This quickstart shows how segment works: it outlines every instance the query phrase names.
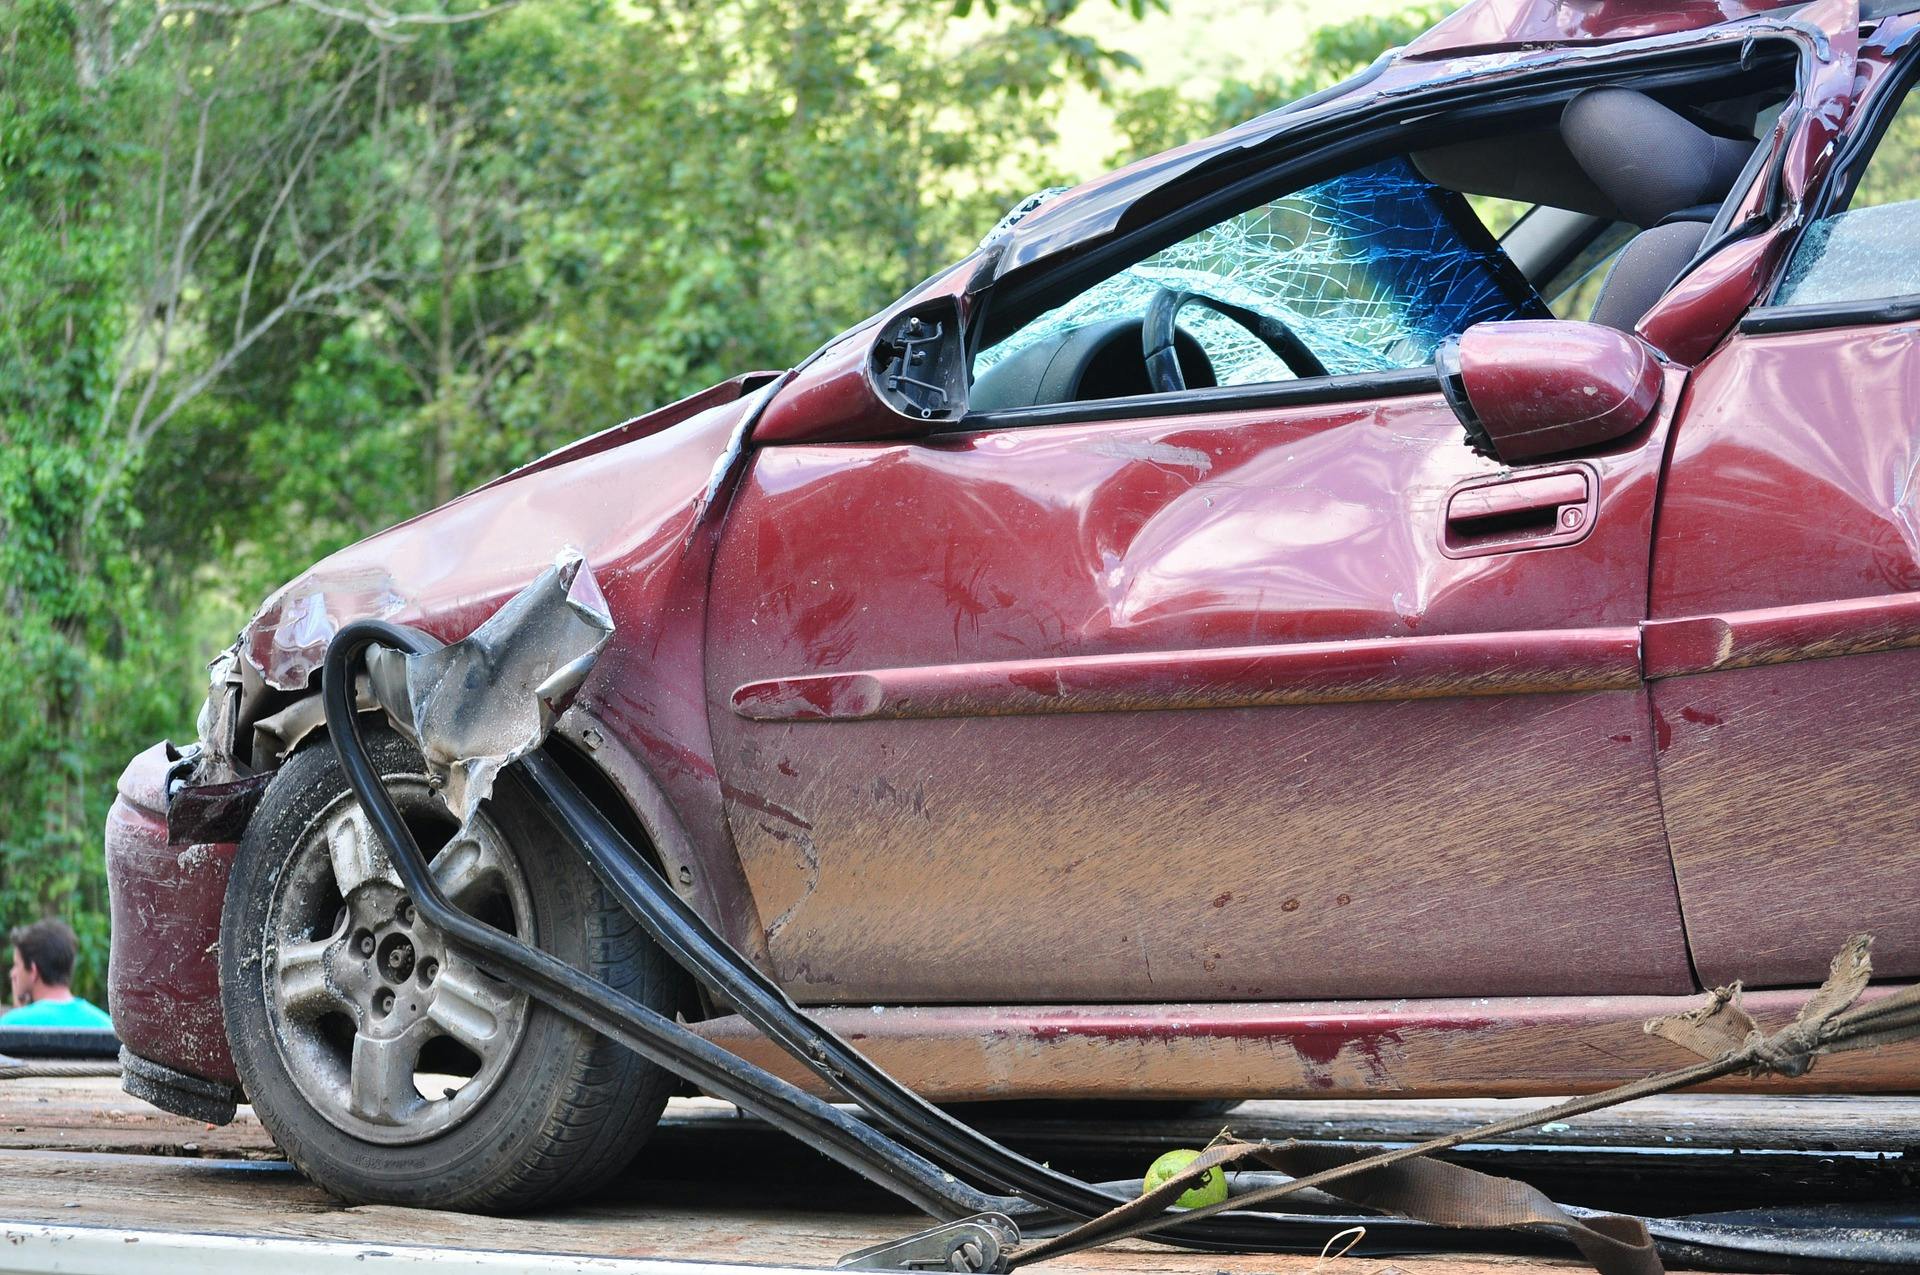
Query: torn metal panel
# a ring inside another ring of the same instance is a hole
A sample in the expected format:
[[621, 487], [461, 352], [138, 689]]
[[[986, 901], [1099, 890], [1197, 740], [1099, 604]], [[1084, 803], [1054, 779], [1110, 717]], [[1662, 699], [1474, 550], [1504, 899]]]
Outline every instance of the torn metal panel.
[[197, 733], [200, 749], [195, 761], [195, 778], [202, 783], [225, 782], [245, 773], [233, 757], [233, 745], [246, 692], [240, 646], [237, 642], [210, 662], [208, 695], [197, 717]]
[[549, 568], [466, 638], [425, 653], [405, 655], [382, 647], [368, 667], [374, 697], [419, 744], [430, 774], [444, 786], [440, 796], [464, 827], [470, 824], [502, 768], [540, 746], [573, 698], [614, 631], [614, 621], [590, 566], [578, 550], [563, 550]]
[[237, 842], [244, 833], [272, 777], [271, 772], [262, 772], [238, 780], [186, 786], [169, 796], [166, 813], [169, 845]]

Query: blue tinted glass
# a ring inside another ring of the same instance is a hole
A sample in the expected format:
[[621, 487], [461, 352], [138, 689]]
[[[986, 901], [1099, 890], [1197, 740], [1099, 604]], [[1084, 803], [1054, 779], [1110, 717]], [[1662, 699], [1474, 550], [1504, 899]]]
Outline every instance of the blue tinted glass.
[[[1298, 191], [1222, 222], [1135, 265], [1039, 318], [979, 356], [978, 371], [1057, 333], [1118, 317], [1144, 315], [1151, 296], [1162, 287], [1198, 292], [1284, 320], [1334, 375], [1420, 366], [1431, 360], [1441, 340], [1481, 321], [1545, 315], [1496, 246], [1470, 243], [1455, 218], [1471, 218], [1462, 200], [1425, 180], [1400, 156]], [[1292, 375], [1271, 351], [1237, 324], [1203, 309], [1188, 308], [1180, 324], [1200, 340], [1222, 385], [1287, 379]]]

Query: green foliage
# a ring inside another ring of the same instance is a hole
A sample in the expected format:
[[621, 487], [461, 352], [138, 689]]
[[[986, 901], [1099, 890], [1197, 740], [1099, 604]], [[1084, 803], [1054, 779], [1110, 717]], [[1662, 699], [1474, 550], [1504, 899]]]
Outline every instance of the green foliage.
[[1445, 0], [1425, 0], [1391, 15], [1362, 15], [1316, 28], [1293, 63], [1255, 81], [1229, 80], [1207, 99], [1192, 98], [1174, 87], [1156, 87], [1130, 96], [1116, 109], [1116, 120], [1129, 144], [1129, 154], [1116, 157], [1116, 163], [1135, 154], [1155, 152], [1250, 119], [1332, 85], [1364, 69], [1386, 50], [1408, 43], [1458, 6]]
[[[785, 365], [969, 249], [1015, 198], [1049, 183], [1050, 122], [1072, 87], [1104, 94], [1140, 149], [1181, 141], [1347, 74], [1437, 15], [1351, 21], [1319, 33], [1301, 66], [1201, 101], [1128, 87], [1133, 60], [1071, 27], [1082, 0], [957, 0], [947, 6], [864, 0], [533, 0], [483, 22], [370, 31], [348, 3], [225, 16], [212, 3], [160, 23], [154, 0], [16, 0], [0, 9], [0, 721], [0, 925], [55, 911], [81, 932], [81, 991], [98, 996], [107, 929], [99, 838], [119, 767], [156, 738], [191, 739], [205, 659], [227, 643], [261, 596], [323, 554], [567, 440], [740, 371]], [[1111, 0], [1137, 17], [1164, 0]]]
[[[163, 662], [140, 565], [119, 548], [139, 530], [121, 488], [101, 481], [99, 462], [116, 448], [101, 428], [100, 408], [112, 377], [132, 241], [111, 198], [118, 104], [77, 91], [66, 12], [51, 0], [23, 0], [0, 11], [0, 271], [0, 641], [0, 840], [0, 916], [16, 922], [59, 909], [94, 940], [106, 932], [98, 840], [117, 761], [146, 744], [177, 710], [178, 688], [157, 688], [146, 671]], [[82, 987], [96, 988], [105, 948], [93, 941], [81, 969]]]
[[[1044, 20], [1056, 23], [1063, 21], [1080, 7], [1081, 0], [1024, 0], [1024, 7], [1038, 12]], [[1167, 0], [1111, 0], [1115, 7], [1123, 10], [1136, 19], [1142, 18], [1152, 11], [1168, 11]], [[953, 0], [952, 11], [955, 16], [964, 18], [974, 10], [973, 0]], [[980, 7], [989, 16], [1000, 14], [1002, 6], [999, 0], [981, 0]], [[1022, 7], [1018, 0], [1008, 0], [1008, 8]]]

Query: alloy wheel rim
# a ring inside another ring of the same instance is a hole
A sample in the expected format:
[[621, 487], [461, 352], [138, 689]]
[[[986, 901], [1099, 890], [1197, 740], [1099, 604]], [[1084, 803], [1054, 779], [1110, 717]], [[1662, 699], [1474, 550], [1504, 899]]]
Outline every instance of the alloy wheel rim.
[[[402, 1146], [439, 1136], [468, 1118], [500, 1083], [523, 1036], [530, 1006], [528, 996], [451, 951], [439, 931], [419, 916], [387, 858], [386, 849], [355, 799], [346, 794], [308, 825], [274, 886], [262, 959], [262, 974], [275, 1043], [290, 1077], [310, 1105], [333, 1126], [368, 1142]], [[443, 893], [460, 909], [523, 938], [532, 937], [532, 905], [525, 877], [504, 838], [483, 812], [461, 837], [422, 776], [390, 777], [387, 788], [431, 856], [429, 868]]]

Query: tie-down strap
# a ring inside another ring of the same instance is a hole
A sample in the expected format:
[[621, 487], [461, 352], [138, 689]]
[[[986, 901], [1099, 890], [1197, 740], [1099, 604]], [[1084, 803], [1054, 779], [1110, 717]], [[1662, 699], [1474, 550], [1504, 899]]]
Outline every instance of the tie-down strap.
[[[1862, 1005], [1857, 1004], [1871, 976], [1870, 935], [1851, 938], [1833, 960], [1827, 979], [1789, 1025], [1769, 1035], [1742, 1007], [1739, 984], [1714, 990], [1700, 1009], [1647, 1022], [1644, 1029], [1701, 1055], [1704, 1061], [1547, 1108], [1373, 1155], [1291, 1142], [1220, 1142], [1155, 1189], [1059, 1236], [1038, 1242], [1012, 1255], [1015, 1267], [1229, 1210], [1242, 1212], [1312, 1187], [1365, 1207], [1446, 1227], [1536, 1230], [1559, 1234], [1576, 1245], [1602, 1275], [1654, 1275], [1663, 1269], [1650, 1236], [1640, 1220], [1606, 1215], [1575, 1217], [1530, 1186], [1429, 1159], [1432, 1154], [1738, 1073], [1803, 1076], [1819, 1055], [1873, 1048], [1920, 1036], [1920, 985]], [[1179, 1197], [1213, 1170], [1262, 1164], [1293, 1175], [1293, 1180], [1199, 1208], [1167, 1212]]]

